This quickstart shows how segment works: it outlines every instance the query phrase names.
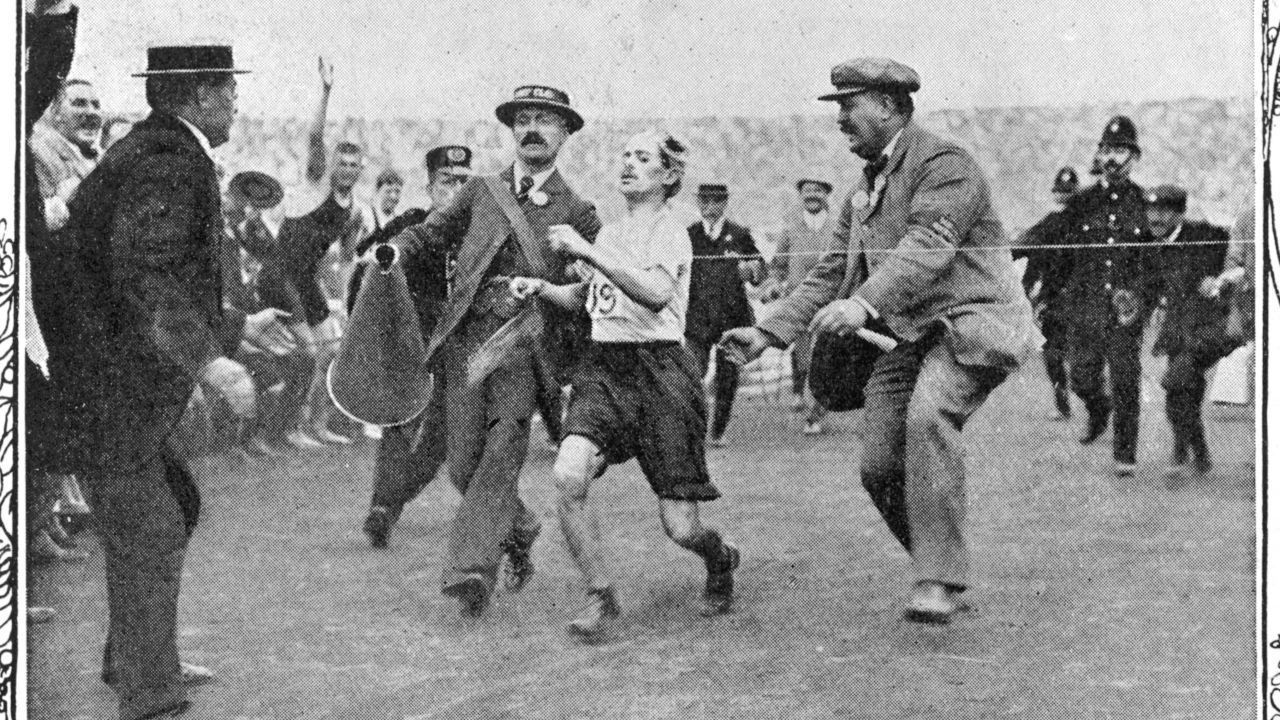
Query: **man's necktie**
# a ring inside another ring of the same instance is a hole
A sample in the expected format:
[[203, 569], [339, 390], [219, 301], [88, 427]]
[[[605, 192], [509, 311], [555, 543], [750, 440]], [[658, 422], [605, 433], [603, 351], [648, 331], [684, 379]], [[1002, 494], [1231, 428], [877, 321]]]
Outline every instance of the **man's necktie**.
[[531, 191], [534, 185], [534, 179], [528, 175], [521, 178], [516, 196], [517, 201], [521, 203], [525, 202], [528, 198]]
[[868, 189], [874, 188], [875, 180], [888, 164], [888, 157], [884, 155], [880, 155], [876, 160], [868, 162], [864, 165], [863, 172]]

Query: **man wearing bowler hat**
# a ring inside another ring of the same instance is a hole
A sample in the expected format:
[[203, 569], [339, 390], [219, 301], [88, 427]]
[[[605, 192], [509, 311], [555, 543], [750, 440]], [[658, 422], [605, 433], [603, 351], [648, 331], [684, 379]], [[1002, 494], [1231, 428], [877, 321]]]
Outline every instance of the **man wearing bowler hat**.
[[821, 99], [839, 102], [839, 126], [849, 139], [851, 151], [865, 161], [862, 178], [844, 204], [828, 253], [792, 294], [766, 306], [755, 327], [731, 329], [721, 341], [740, 362], [756, 357], [768, 346], [787, 347], [805, 332], [848, 334], [863, 328], [871, 318], [880, 318], [901, 340], [876, 360], [865, 389], [861, 466], [862, 482], [894, 535], [912, 556], [916, 584], [904, 615], [914, 621], [945, 623], [963, 606], [957, 595], [968, 586], [968, 558], [964, 534], [965, 482], [962, 431], [965, 422], [1040, 340], [983, 175], [968, 152], [913, 123], [913, 94], [921, 85], [913, 69], [888, 59], [858, 58], [834, 67], [831, 79], [837, 90]]
[[[567, 364], [585, 340], [585, 320], [553, 307], [523, 308], [510, 297], [509, 279], [516, 276], [537, 277], [560, 285], [568, 281], [568, 259], [550, 251], [547, 227], [568, 224], [592, 242], [602, 226], [593, 205], [577, 196], [566, 184], [555, 164], [561, 145], [584, 124], [566, 92], [546, 86], [523, 86], [495, 110], [499, 120], [511, 129], [516, 145], [516, 162], [497, 176], [471, 179], [459, 191], [451, 203], [391, 240], [407, 269], [424, 262], [433, 262], [442, 249], [457, 257], [450, 295], [427, 343], [427, 362], [443, 361], [446, 390], [447, 448], [451, 478], [464, 494], [451, 528], [443, 575], [443, 593], [458, 599], [463, 615], [476, 616], [486, 607], [503, 556], [507, 557], [507, 588], [520, 590], [533, 574], [531, 548], [542, 526], [519, 498], [517, 478], [527, 452], [531, 418], [537, 407], [545, 418], [559, 418], [559, 394]], [[491, 372], [469, 372], [468, 361], [474, 355], [491, 359]], [[490, 338], [503, 329], [530, 328], [497, 335], [512, 340], [498, 350]]]
[[[380, 439], [374, 470], [374, 485], [369, 510], [362, 527], [374, 548], [386, 548], [389, 534], [406, 504], [431, 482], [445, 461], [447, 445], [444, 372], [437, 362], [430, 404], [418, 418], [403, 425], [385, 428]], [[423, 222], [439, 208], [447, 207], [471, 174], [472, 151], [466, 146], [446, 145], [431, 149], [425, 156], [431, 209], [414, 208], [395, 218], [369, 236], [356, 252], [361, 256], [375, 245], [385, 243], [407, 228]], [[439, 248], [424, 249], [424, 255], [417, 261], [404, 267], [408, 289], [416, 305], [423, 338], [430, 338], [446, 302], [451, 258]], [[348, 295], [352, 303], [359, 290], [358, 281]], [[364, 276], [359, 270], [353, 277], [357, 281]]]
[[[783, 228], [777, 236], [775, 253], [771, 265], [782, 294], [793, 292], [818, 263], [829, 245], [835, 225], [829, 206], [829, 197], [834, 188], [832, 184], [817, 173], [811, 173], [795, 182], [800, 204], [785, 215]], [[824, 431], [823, 421], [826, 411], [814, 398], [807, 386], [813, 340], [806, 332], [794, 342], [791, 359], [793, 393], [797, 396], [797, 408], [805, 413], [804, 434], [817, 435]]]
[[227, 141], [236, 110], [236, 73], [230, 45], [178, 45], [149, 48], [145, 96], [153, 112], [110, 150], [72, 198], [67, 230], [77, 251], [64, 268], [69, 280], [84, 293], [73, 325], [57, 336], [76, 352], [53, 353], [52, 375], [67, 378], [67, 425], [76, 439], [63, 450], [91, 482], [91, 498], [106, 558], [109, 622], [102, 677], [117, 692], [121, 720], [171, 716], [186, 710], [188, 684], [208, 679], [210, 672], [179, 662], [175, 625], [185, 549], [197, 522], [200, 500], [192, 475], [169, 441], [197, 381], [217, 387], [240, 414], [252, 414], [254, 386], [244, 367], [228, 358], [243, 337], [268, 345], [282, 343], [286, 332], [273, 309], [247, 317], [222, 301], [220, 273], [221, 199], [211, 149]]
[[725, 213], [729, 198], [728, 186], [720, 183], [704, 183], [698, 187], [697, 199], [702, 220], [689, 226], [688, 231], [692, 243], [694, 260], [691, 269], [685, 338], [704, 376], [712, 354], [716, 355], [712, 392], [713, 404], [710, 438], [713, 445], [722, 447], [738, 386], [739, 368], [725, 360], [716, 343], [721, 334], [730, 328], [750, 324], [753, 316], [744, 285], [747, 281], [756, 286], [764, 279], [763, 261], [748, 228], [726, 219]]
[[[1135, 470], [1139, 418], [1141, 365], [1140, 354], [1145, 321], [1158, 300], [1159, 271], [1151, 248], [1143, 190], [1128, 177], [1141, 155], [1133, 120], [1121, 115], [1113, 117], [1104, 127], [1094, 160], [1103, 173], [1095, 184], [1074, 195], [1063, 211], [1066, 244], [1082, 247], [1061, 254], [1059, 271], [1065, 283], [1060, 293], [1069, 335], [1071, 388], [1085, 403], [1088, 417], [1081, 443], [1090, 444], [1102, 436], [1114, 414], [1112, 451], [1116, 476], [1131, 476]], [[1109, 375], [1111, 390], [1108, 394], [1104, 372]]]
[[[1060, 296], [1065, 277], [1061, 270], [1065, 250], [1052, 247], [1065, 243], [1068, 232], [1062, 209], [1051, 212], [1024, 233], [1014, 252], [1014, 259], [1028, 258], [1023, 277], [1023, 286], [1036, 307], [1041, 331], [1045, 338], [1043, 357], [1045, 368], [1053, 390], [1055, 404], [1059, 418], [1065, 419], [1071, 416], [1069, 381], [1066, 366], [1067, 343], [1065, 310], [1062, 306]], [[1063, 167], [1056, 174], [1052, 188], [1054, 200], [1064, 208], [1079, 187], [1079, 177], [1072, 167]]]

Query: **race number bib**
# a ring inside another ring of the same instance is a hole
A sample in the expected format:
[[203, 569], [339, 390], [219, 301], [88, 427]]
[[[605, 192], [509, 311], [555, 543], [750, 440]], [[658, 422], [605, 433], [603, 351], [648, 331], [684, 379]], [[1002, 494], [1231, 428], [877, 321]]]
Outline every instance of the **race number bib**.
[[588, 313], [593, 317], [601, 317], [610, 315], [617, 308], [617, 289], [610, 284], [604, 284], [590, 283], [587, 302]]

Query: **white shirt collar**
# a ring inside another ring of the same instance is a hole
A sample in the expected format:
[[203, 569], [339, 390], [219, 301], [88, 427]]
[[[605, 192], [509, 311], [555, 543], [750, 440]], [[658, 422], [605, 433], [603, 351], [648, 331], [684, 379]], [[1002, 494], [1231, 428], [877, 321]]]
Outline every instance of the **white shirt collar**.
[[1175, 242], [1180, 235], [1182, 229], [1184, 224], [1180, 222], [1175, 228], [1168, 236], [1164, 241], [1166, 243], [1171, 243]]
[[892, 158], [893, 154], [893, 150], [897, 149], [897, 142], [902, 136], [902, 132], [907, 126], [902, 126], [899, 131], [895, 132], [888, 142], [888, 145], [884, 146], [884, 151], [880, 153], [882, 154], [886, 160]]
[[881, 155], [886, 161], [892, 158], [894, 150], [905, 129], [905, 126], [893, 136], [888, 144], [881, 153]]
[[212, 148], [210, 142], [205, 134], [196, 126], [181, 116], [175, 115], [173, 116], [189, 129], [195, 137], [206, 155], [212, 160]]
[[709, 238], [713, 240], [718, 238], [722, 231], [726, 220], [725, 216], [721, 216], [714, 225], [708, 225], [705, 219], [702, 222], [703, 228]]
[[527, 176], [532, 178], [534, 182], [533, 186], [530, 188], [530, 192], [540, 190], [546, 181], [556, 169], [554, 164], [545, 170], [535, 173], [530, 173], [521, 162], [517, 161], [514, 165], [514, 171], [513, 175], [514, 189], [518, 192], [521, 179]]
[[828, 210], [823, 209], [816, 213], [811, 213], [806, 209], [802, 209], [802, 217], [806, 226], [815, 231], [819, 230], [826, 224], [829, 214]]

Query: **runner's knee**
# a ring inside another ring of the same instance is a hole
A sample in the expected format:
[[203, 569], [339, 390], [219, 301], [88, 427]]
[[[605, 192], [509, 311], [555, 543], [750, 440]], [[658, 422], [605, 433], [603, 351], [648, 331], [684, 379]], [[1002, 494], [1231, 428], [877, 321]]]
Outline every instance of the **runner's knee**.
[[599, 449], [590, 441], [580, 436], [569, 436], [562, 443], [554, 465], [554, 473], [558, 490], [562, 498], [582, 499], [586, 497], [590, 482], [594, 477], [601, 461]]

